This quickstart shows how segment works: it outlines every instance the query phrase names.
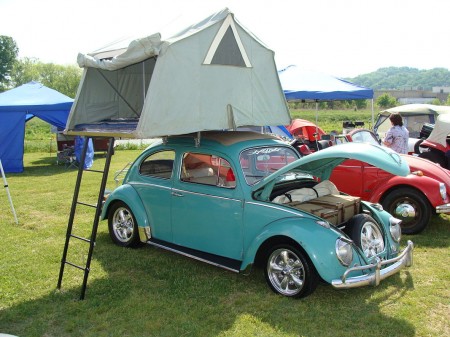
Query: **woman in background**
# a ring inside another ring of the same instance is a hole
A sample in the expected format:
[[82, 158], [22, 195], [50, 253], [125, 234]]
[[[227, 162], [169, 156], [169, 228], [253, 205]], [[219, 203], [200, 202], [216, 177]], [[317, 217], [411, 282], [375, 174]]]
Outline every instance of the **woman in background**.
[[389, 118], [391, 122], [392, 126], [386, 134], [383, 144], [386, 146], [399, 153], [406, 154], [408, 153], [408, 147], [409, 131], [403, 125], [402, 118], [400, 114], [391, 114]]

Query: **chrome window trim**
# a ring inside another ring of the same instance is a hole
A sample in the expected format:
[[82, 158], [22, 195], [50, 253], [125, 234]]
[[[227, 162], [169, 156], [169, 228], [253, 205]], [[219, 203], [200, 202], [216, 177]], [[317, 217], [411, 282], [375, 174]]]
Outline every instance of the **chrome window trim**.
[[285, 212], [293, 214], [299, 217], [304, 217], [304, 215], [300, 213], [284, 208], [277, 206], [266, 204], [256, 202], [246, 201], [245, 204], [249, 204], [257, 206], [265, 207], [279, 210]]

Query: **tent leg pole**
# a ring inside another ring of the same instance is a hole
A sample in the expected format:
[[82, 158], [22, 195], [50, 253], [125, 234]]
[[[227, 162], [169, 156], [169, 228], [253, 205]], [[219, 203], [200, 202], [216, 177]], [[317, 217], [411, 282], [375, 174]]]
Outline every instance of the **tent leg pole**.
[[315, 122], [316, 126], [316, 134], [315, 139], [316, 143], [317, 151], [319, 151], [318, 138], [318, 102], [316, 99], [316, 124]]
[[372, 115], [372, 125], [371, 129], [373, 130], [374, 124], [374, 101], [373, 97], [371, 101]]
[[2, 176], [8, 199], [14, 216], [15, 222], [17, 224], [18, 224], [18, 220], [16, 214], [13, 204], [9, 189], [4, 171], [1, 160], [0, 158], [0, 169]]

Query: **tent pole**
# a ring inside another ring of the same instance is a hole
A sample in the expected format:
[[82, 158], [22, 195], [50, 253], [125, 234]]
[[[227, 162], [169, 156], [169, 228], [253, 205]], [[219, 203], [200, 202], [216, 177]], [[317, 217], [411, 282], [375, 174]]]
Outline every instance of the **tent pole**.
[[0, 160], [0, 169], [2, 176], [8, 199], [13, 213], [16, 224], [18, 224], [18, 220], [16, 214], [13, 204], [6, 178], [2, 164], [1, 159]]
[[317, 151], [319, 150], [318, 139], [318, 100], [315, 101], [316, 105], [316, 132], [315, 139], [316, 143]]
[[371, 101], [372, 115], [372, 131], [374, 127], [374, 100], [373, 97]]

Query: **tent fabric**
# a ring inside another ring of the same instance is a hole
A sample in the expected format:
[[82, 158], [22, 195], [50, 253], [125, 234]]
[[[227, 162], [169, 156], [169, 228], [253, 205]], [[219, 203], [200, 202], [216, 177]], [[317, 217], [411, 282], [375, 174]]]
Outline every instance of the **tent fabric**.
[[279, 71], [279, 78], [287, 100], [316, 101], [350, 100], [367, 99], [372, 99], [374, 95], [373, 89], [362, 87], [342, 79], [318, 72], [303, 70], [295, 65], [291, 65]]
[[[158, 33], [131, 42], [128, 49], [102, 50], [100, 54], [78, 55], [79, 66], [84, 67], [82, 79], [66, 127], [66, 133], [82, 135], [113, 135], [131, 138], [148, 138], [191, 133], [206, 130], [234, 129], [240, 126], [286, 125], [290, 123], [289, 112], [275, 66], [274, 53], [235, 19], [234, 15], [227, 8], [186, 29], [166, 40], [161, 40]], [[108, 129], [101, 129], [104, 124], [125, 120], [136, 123], [135, 130]]]
[[39, 83], [33, 81], [0, 94], [0, 158], [3, 164], [5, 172], [10, 173], [18, 173], [23, 172], [23, 158], [24, 144], [25, 122], [34, 117], [37, 117], [57, 127], [61, 128], [65, 127], [70, 109], [73, 103], [73, 99], [54, 90], [46, 87]]

